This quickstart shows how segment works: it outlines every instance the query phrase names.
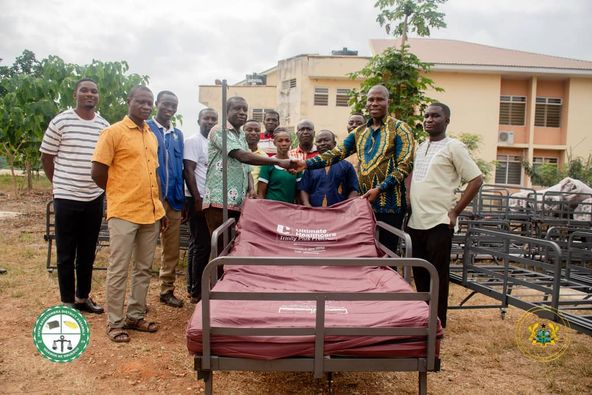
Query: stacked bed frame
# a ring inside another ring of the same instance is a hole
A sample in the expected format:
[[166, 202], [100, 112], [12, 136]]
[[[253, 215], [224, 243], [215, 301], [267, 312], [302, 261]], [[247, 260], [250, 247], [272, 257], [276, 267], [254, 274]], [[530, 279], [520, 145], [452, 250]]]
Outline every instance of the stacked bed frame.
[[[472, 291], [460, 304], [448, 308], [499, 308], [503, 319], [509, 305], [526, 310], [537, 308], [537, 314], [545, 318], [564, 323], [581, 332], [592, 335], [592, 230], [592, 222], [575, 218], [588, 209], [585, 205], [576, 211], [573, 206], [561, 203], [577, 195], [579, 201], [592, 195], [560, 192], [548, 192], [539, 197], [534, 190], [523, 189], [523, 197], [517, 198], [511, 196], [512, 189], [502, 185], [484, 185], [460, 221], [461, 231], [455, 236], [453, 252], [458, 264], [451, 265], [450, 280]], [[485, 305], [476, 305], [467, 303], [477, 293], [487, 295], [500, 303]]]

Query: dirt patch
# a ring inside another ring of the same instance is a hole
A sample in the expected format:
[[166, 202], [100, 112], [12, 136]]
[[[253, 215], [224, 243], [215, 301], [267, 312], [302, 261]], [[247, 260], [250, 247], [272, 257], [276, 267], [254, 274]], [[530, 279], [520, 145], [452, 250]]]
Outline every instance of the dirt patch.
[[8, 211], [0, 211], [0, 220], [8, 218], [13, 218], [18, 216], [22, 214], [18, 212]]
[[[196, 380], [192, 360], [185, 347], [185, 327], [194, 307], [186, 299], [183, 275], [177, 281], [178, 294], [187, 302], [180, 310], [159, 304], [157, 278], [152, 279], [148, 301], [150, 309], [147, 319], [159, 322], [161, 330], [154, 334], [131, 332], [131, 343], [116, 344], [108, 340], [105, 334], [106, 316], [86, 315], [91, 331], [90, 346], [80, 358], [68, 364], [53, 363], [40, 356], [33, 345], [31, 332], [36, 318], [45, 308], [59, 303], [56, 273], [48, 273], [45, 269], [46, 245], [44, 240], [45, 206], [50, 194], [36, 192], [15, 201], [0, 195], [0, 210], [20, 212], [20, 217], [2, 219], [0, 237], [0, 267], [8, 268], [8, 274], [0, 276], [0, 376], [0, 393], [162, 393], [185, 394], [203, 392], [203, 383]], [[443, 394], [527, 393], [592, 393], [592, 372], [590, 355], [592, 337], [570, 331], [572, 343], [566, 354], [559, 360], [549, 363], [537, 363], [524, 358], [514, 344], [513, 333], [514, 325], [523, 312], [511, 307], [503, 321], [497, 309], [451, 311], [441, 350], [442, 371], [428, 374], [429, 393]], [[215, 372], [214, 393], [237, 394], [326, 393], [328, 389], [326, 380], [316, 380], [308, 373]], [[339, 394], [412, 394], [417, 392], [417, 373], [340, 373], [334, 375], [334, 391]], [[105, 271], [95, 271], [93, 282], [94, 299], [103, 304], [105, 300]], [[451, 304], [457, 303], [470, 292], [452, 285]], [[107, 248], [99, 253], [97, 265], [106, 266]], [[479, 295], [472, 303], [493, 303], [490, 299]]]

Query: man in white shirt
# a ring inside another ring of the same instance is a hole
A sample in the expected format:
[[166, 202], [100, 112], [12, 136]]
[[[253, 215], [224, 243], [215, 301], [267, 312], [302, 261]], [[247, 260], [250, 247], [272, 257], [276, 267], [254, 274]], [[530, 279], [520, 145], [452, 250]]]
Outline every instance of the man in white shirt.
[[[462, 142], [446, 136], [446, 128], [450, 121], [450, 108], [443, 103], [432, 103], [426, 110], [424, 116], [424, 129], [430, 136], [416, 150], [410, 193], [411, 207], [411, 215], [406, 229], [412, 239], [413, 257], [425, 259], [436, 267], [439, 275], [439, 289], [438, 312], [442, 327], [446, 327], [446, 321], [451, 243], [458, 216], [477, 193], [483, 182], [481, 172]], [[415, 267], [413, 271], [417, 292], [429, 292], [429, 274], [425, 269]], [[456, 201], [455, 190], [463, 182], [468, 182], [460, 200]]]
[[64, 305], [100, 315], [104, 310], [90, 298], [92, 275], [97, 240], [103, 214], [104, 191], [91, 179], [91, 159], [100, 134], [110, 124], [96, 112], [99, 98], [99, 91], [95, 82], [87, 77], [77, 81], [74, 93], [77, 107], [62, 112], [52, 119], [44, 135], [40, 149], [43, 168], [48, 179], [52, 182], [55, 216], [58, 278], [61, 300]]
[[188, 250], [188, 264], [187, 289], [193, 303], [197, 303], [201, 297], [201, 277], [204, 269], [208, 262], [210, 253], [210, 235], [205, 217], [202, 208], [202, 201], [205, 191], [205, 181], [208, 164], [208, 133], [218, 121], [218, 113], [209, 107], [201, 110], [198, 116], [198, 123], [200, 130], [198, 134], [189, 138], [185, 141], [184, 156], [184, 175], [186, 186], [185, 194], [186, 198], [186, 205], [190, 226], [190, 236]]

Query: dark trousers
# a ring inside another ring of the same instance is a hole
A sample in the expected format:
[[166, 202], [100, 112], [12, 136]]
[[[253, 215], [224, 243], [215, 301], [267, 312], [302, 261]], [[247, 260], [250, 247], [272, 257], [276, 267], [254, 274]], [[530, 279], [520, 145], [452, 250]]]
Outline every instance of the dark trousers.
[[[213, 234], [214, 230], [223, 224], [223, 208], [210, 207], [204, 210], [205, 215], [207, 224], [211, 234]], [[228, 218], [234, 218], [237, 224], [240, 218], [240, 211], [228, 210]], [[219, 256], [222, 251], [224, 246], [223, 243], [224, 239], [221, 234], [218, 240], [217, 251], [217, 256]], [[218, 266], [218, 278], [222, 277], [223, 273], [223, 266]]]
[[[403, 210], [401, 213], [375, 213], [376, 220], [384, 222], [396, 228], [401, 229], [405, 213]], [[396, 252], [399, 238], [386, 230], [380, 229], [379, 234], [379, 242], [381, 243], [391, 250], [391, 251]]]
[[[407, 231], [412, 240], [412, 254], [414, 258], [421, 258], [433, 264], [437, 270], [439, 277], [438, 316], [440, 319], [442, 327], [446, 327], [447, 310], [449, 287], [449, 274], [450, 258], [452, 238], [454, 230], [450, 228], [447, 224], [440, 224], [433, 228], [425, 230], [418, 230], [407, 227]], [[413, 271], [417, 292], [429, 292], [430, 288], [430, 277], [428, 271], [422, 268], [415, 268], [414, 266]]]
[[211, 248], [210, 235], [204, 212], [196, 213], [194, 209], [193, 198], [186, 198], [187, 211], [189, 216], [189, 225], [190, 235], [188, 248], [187, 285], [188, 292], [192, 297], [201, 298], [201, 280], [204, 269], [208, 262]]
[[103, 204], [104, 194], [94, 200], [87, 202], [63, 199], [54, 199], [57, 258], [58, 278], [62, 303], [75, 303], [75, 297], [82, 299], [88, 298], [91, 288], [93, 267], [97, 241], [103, 214]]

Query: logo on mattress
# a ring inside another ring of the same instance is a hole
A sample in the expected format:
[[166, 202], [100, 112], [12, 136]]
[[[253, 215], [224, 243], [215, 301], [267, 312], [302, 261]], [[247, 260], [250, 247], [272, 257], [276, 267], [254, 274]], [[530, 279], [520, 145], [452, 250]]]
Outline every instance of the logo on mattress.
[[276, 232], [278, 240], [283, 241], [308, 241], [312, 242], [321, 241], [337, 241], [337, 232], [331, 232], [324, 228], [292, 228], [282, 224], [278, 224], [276, 228]]
[[[520, 351], [528, 358], [535, 361], [544, 362], [549, 362], [557, 359], [563, 355], [569, 346], [570, 340], [567, 331], [569, 327], [566, 321], [557, 312], [550, 308], [546, 307], [536, 307], [524, 313], [515, 326], [515, 341]], [[555, 317], [554, 321], [550, 319], [541, 317]]]
[[[278, 313], [283, 314], [295, 314], [299, 313], [314, 314], [316, 313], [316, 306], [307, 304], [292, 304], [290, 305], [283, 305], [278, 308]], [[342, 306], [338, 306], [326, 305], [325, 310], [326, 314], [348, 314], [347, 308]]]

